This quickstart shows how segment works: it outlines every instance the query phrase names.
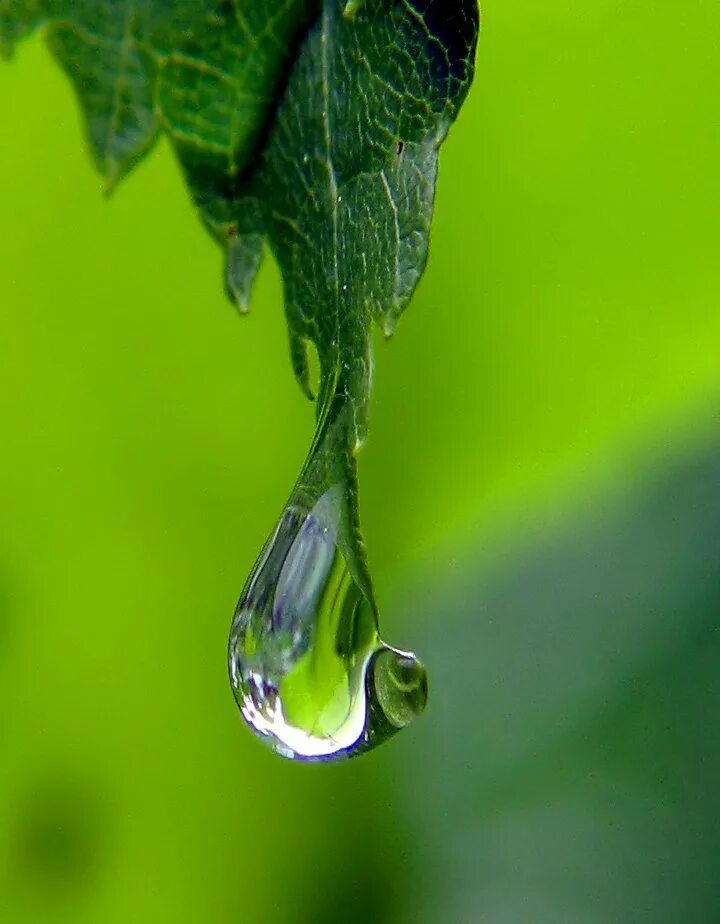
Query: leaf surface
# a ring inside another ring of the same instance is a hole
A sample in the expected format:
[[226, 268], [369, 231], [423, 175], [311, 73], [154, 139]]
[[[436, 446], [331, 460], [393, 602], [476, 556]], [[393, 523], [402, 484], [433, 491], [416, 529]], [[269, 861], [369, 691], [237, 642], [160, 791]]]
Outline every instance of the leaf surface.
[[310, 505], [332, 484], [343, 483], [346, 497], [342, 540], [349, 567], [370, 601], [373, 595], [360, 537], [354, 457], [365, 436], [372, 367], [371, 334], [374, 321], [389, 335], [412, 295], [427, 261], [439, 149], [472, 81], [479, 16], [475, 0], [145, 0], [0, 0], [0, 49], [9, 55], [20, 37], [43, 25], [49, 46], [74, 85], [84, 112], [89, 142], [98, 167], [111, 187], [148, 151], [162, 131], [170, 138], [204, 222], [227, 251], [226, 290], [244, 311], [266, 239], [282, 270], [293, 367], [304, 392], [311, 394], [308, 348], [313, 343], [321, 363], [317, 434], [293, 496]]
[[111, 187], [149, 150], [162, 130], [170, 137], [204, 221], [227, 249], [227, 288], [233, 300], [246, 309], [264, 238], [268, 237], [284, 273], [293, 365], [304, 388], [309, 390], [306, 344], [313, 341], [320, 355], [325, 393], [341, 386], [357, 401], [354, 435], [362, 439], [371, 366], [369, 350], [370, 321], [377, 320], [389, 335], [409, 300], [426, 262], [439, 147], [471, 82], [478, 21], [476, 0], [325, 0], [181, 0], [0, 0], [0, 50], [9, 55], [20, 38], [42, 24], [51, 50], [75, 86], [85, 117], [89, 143], [99, 169]]

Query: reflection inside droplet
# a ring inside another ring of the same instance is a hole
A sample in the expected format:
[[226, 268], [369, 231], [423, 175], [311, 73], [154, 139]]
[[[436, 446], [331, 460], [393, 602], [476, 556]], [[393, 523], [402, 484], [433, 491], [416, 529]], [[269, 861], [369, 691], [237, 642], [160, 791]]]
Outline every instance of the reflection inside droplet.
[[336, 486], [323, 494], [311, 509], [290, 502], [248, 580], [235, 613], [229, 643], [229, 670], [234, 693], [246, 722], [281, 755], [306, 759], [327, 759], [366, 751], [390, 737], [424, 709], [428, 695], [425, 669], [413, 655], [386, 646], [380, 638], [374, 608], [351, 573], [341, 540], [342, 490]]

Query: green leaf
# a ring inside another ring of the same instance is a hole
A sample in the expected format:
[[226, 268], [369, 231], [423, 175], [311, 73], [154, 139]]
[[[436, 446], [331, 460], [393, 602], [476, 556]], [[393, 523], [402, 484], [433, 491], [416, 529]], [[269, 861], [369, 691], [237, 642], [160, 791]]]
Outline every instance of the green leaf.
[[327, 2], [302, 49], [275, 119], [255, 186], [257, 197], [265, 203], [266, 229], [286, 281], [287, 311], [296, 373], [307, 390], [306, 342], [313, 341], [320, 355], [324, 405], [332, 391], [353, 399], [353, 434], [357, 446], [363, 440], [371, 368], [370, 343], [371, 321], [378, 321], [389, 336], [410, 298], [426, 263], [437, 167], [437, 151], [469, 87], [476, 31], [475, 2], [436, 3], [431, 0], [389, 3], [384, 0], [368, 0], [351, 15], [344, 15], [342, 2]]
[[0, 0], [0, 50], [8, 56], [21, 36], [44, 24], [49, 46], [75, 86], [85, 116], [89, 143], [99, 169], [112, 187], [152, 145], [161, 129], [168, 134], [184, 169], [191, 191], [205, 221], [218, 237], [225, 237], [232, 222], [232, 182], [248, 165], [292, 59], [295, 42], [318, 12], [319, 0], [259, 0], [253, 3], [229, 0], [182, 0]]
[[364, 433], [370, 374], [369, 331], [374, 318], [389, 335], [411, 296], [426, 261], [439, 147], [470, 85], [478, 23], [476, 0], [350, 0], [283, 0], [183, 0], [121, 0], [0, 0], [0, 49], [9, 55], [20, 37], [44, 24], [49, 46], [74, 84], [85, 115], [89, 142], [98, 167], [111, 188], [146, 153], [162, 130], [170, 137], [204, 221], [227, 248], [227, 290], [245, 310], [266, 235], [284, 272], [293, 364], [304, 389], [309, 392], [307, 342], [312, 341], [320, 354], [325, 395], [341, 387], [356, 403], [353, 433], [358, 445]]
[[[303, 735], [352, 720], [361, 697], [370, 696], [360, 750], [384, 740], [424, 707], [427, 688], [423, 666], [402, 651], [376, 661], [397, 668], [386, 684], [371, 683], [352, 655], [342, 658], [342, 638], [356, 637], [360, 612], [370, 613], [370, 637], [380, 646], [376, 606], [359, 526], [355, 455], [364, 440], [372, 369], [371, 336], [374, 322], [390, 335], [413, 293], [427, 261], [439, 148], [464, 99], [472, 78], [478, 22], [477, 0], [326, 0], [320, 5], [308, 0], [218, 0], [214, 1], [0, 0], [0, 42], [8, 53], [19, 36], [44, 22], [50, 47], [74, 83], [86, 116], [88, 138], [98, 166], [111, 187], [151, 146], [161, 129], [170, 137], [204, 222], [227, 251], [226, 289], [244, 311], [266, 238], [283, 274], [292, 366], [303, 389], [311, 397], [308, 350], [313, 344], [321, 364], [316, 436], [285, 512], [240, 600], [237, 636], [253, 642], [236, 646], [239, 658], [258, 658], [251, 677], [272, 666], [270, 674], [252, 687], [260, 698], [248, 714], [263, 712], [262, 690], [288, 690], [286, 679], [299, 669], [293, 700], [285, 703], [287, 716], [303, 716]], [[303, 552], [292, 558], [292, 586], [305, 603], [308, 586], [331, 592], [319, 578], [308, 537], [317, 535], [322, 550], [329, 543], [341, 577], [327, 607], [300, 605], [285, 638], [280, 617], [264, 604], [289, 585], [284, 563], [298, 542]], [[300, 665], [336, 662], [343, 667], [334, 678]], [[236, 691], [241, 708], [249, 691], [239, 679]], [[287, 535], [286, 523], [300, 524], [298, 535]]]
[[310, 395], [308, 344], [316, 347], [322, 372], [317, 420], [334, 434], [330, 450], [320, 428], [316, 442], [343, 462], [344, 478], [354, 482], [352, 457], [364, 439], [372, 369], [371, 328], [375, 320], [389, 336], [410, 299], [426, 264], [439, 149], [471, 83], [479, 19], [476, 0], [327, 0], [213, 0], [151, 0], [0, 0], [0, 48], [9, 55], [20, 36], [44, 24], [49, 46], [74, 84], [86, 118], [88, 139], [97, 164], [110, 188], [146, 153], [162, 130], [170, 137], [204, 222], [227, 249], [226, 289], [231, 298], [245, 311], [265, 238], [271, 243], [284, 277], [292, 364], [302, 388]]

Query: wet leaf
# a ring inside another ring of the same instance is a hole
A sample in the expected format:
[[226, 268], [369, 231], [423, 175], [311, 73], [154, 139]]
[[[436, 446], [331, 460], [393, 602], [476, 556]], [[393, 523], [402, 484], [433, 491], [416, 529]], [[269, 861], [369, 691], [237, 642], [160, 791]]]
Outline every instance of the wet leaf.
[[425, 708], [428, 683], [421, 662], [381, 642], [376, 605], [360, 532], [354, 456], [364, 440], [372, 369], [371, 332], [377, 322], [389, 336], [412, 295], [427, 261], [439, 149], [471, 84], [478, 27], [477, 0], [327, 0], [321, 5], [290, 0], [150, 2], [95, 0], [0, 0], [0, 46], [8, 53], [19, 36], [44, 23], [50, 47], [74, 83], [85, 113], [90, 147], [110, 187], [142, 157], [162, 130], [170, 137], [203, 220], [227, 251], [226, 289], [244, 311], [266, 238], [283, 274], [292, 363], [301, 387], [311, 397], [308, 350], [313, 343], [321, 364], [316, 436], [283, 516], [241, 596], [230, 640], [230, 676], [242, 712], [259, 734], [277, 739], [280, 754], [314, 758], [361, 752], [385, 740]]
[[9, 55], [20, 37], [43, 25], [48, 45], [75, 86], [84, 113], [89, 143], [99, 169], [110, 188], [144, 156], [162, 131], [171, 139], [204, 222], [227, 249], [227, 290], [244, 310], [267, 236], [284, 273], [293, 367], [308, 392], [307, 341], [315, 343], [321, 359], [324, 394], [341, 389], [355, 401], [353, 436], [358, 443], [363, 435], [371, 367], [368, 331], [374, 319], [389, 333], [411, 296], [426, 262], [439, 147], [464, 98], [472, 77], [478, 18], [476, 0], [363, 0], [326, 0], [213, 0], [151, 0], [0, 0], [0, 50]]

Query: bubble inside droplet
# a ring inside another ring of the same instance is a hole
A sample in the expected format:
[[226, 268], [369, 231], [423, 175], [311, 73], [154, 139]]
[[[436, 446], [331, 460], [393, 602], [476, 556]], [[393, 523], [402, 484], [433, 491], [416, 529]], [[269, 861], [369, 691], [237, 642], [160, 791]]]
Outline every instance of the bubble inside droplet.
[[331, 759], [373, 748], [406, 725], [426, 707], [427, 682], [424, 668], [413, 655], [387, 647], [380, 639], [375, 611], [351, 573], [341, 538], [342, 491], [333, 487], [309, 509], [291, 502], [265, 547], [247, 583], [237, 607], [230, 636], [229, 653], [230, 678], [238, 705], [247, 723], [281, 755], [306, 759]]
[[375, 657], [373, 667], [373, 684], [378, 701], [387, 720], [395, 727], [399, 729], [403, 728], [424, 710], [427, 703], [428, 688], [425, 668], [412, 654], [385, 647]]

